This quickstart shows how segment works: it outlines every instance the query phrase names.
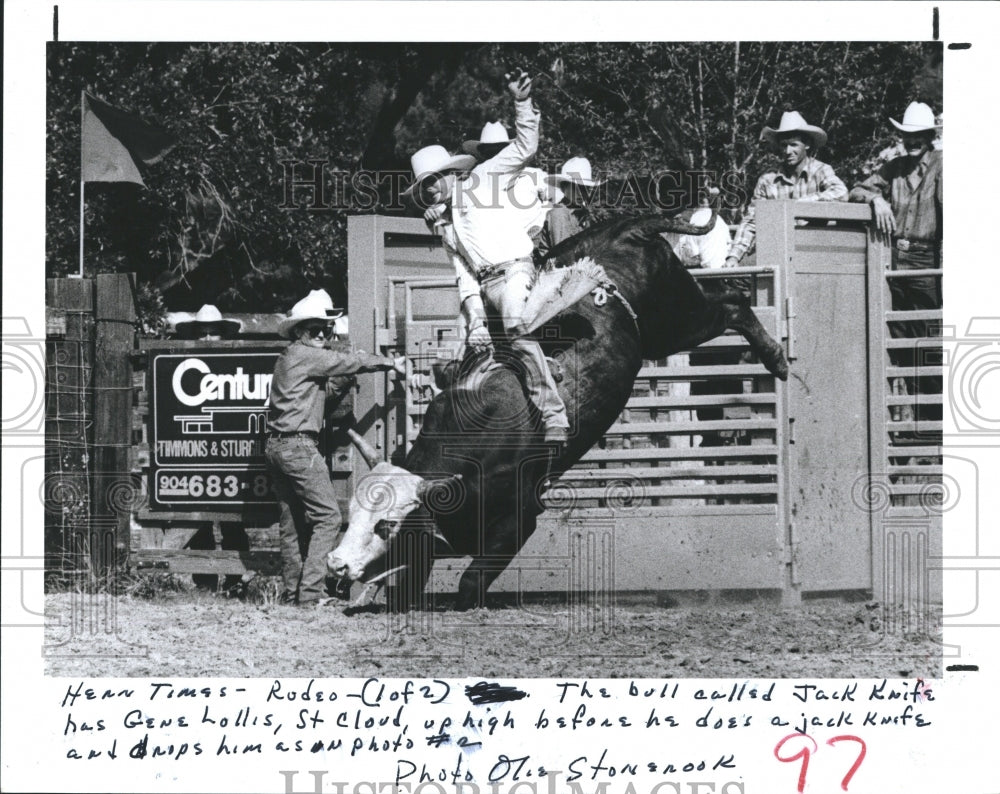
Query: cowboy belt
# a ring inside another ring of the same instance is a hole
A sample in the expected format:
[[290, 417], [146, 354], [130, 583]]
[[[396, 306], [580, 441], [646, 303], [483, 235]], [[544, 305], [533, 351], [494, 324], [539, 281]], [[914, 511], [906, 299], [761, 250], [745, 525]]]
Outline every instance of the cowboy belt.
[[534, 266], [533, 260], [529, 257], [525, 257], [485, 266], [477, 272], [477, 277], [480, 283], [482, 283], [488, 280], [502, 276], [512, 266], [518, 264], [528, 264]]

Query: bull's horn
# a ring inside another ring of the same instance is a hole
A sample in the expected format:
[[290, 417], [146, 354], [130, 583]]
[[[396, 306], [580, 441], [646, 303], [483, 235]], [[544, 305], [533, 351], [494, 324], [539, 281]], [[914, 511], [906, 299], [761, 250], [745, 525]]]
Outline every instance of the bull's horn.
[[637, 230], [649, 235], [670, 232], [692, 235], [703, 235], [714, 229], [718, 212], [716, 208], [712, 208], [711, 216], [705, 225], [696, 225], [673, 217], [667, 218], [656, 216], [643, 218], [637, 221]]
[[351, 428], [346, 431], [348, 436], [370, 468], [374, 468], [377, 464], [381, 462], [380, 457], [374, 447], [370, 444], [359, 434]]

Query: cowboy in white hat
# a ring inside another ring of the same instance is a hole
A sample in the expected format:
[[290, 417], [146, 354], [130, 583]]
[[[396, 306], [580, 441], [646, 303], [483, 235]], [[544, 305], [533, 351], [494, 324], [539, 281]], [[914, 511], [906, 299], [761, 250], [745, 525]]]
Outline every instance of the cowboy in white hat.
[[215, 340], [232, 338], [240, 333], [242, 326], [240, 321], [229, 319], [225, 319], [217, 307], [206, 303], [198, 311], [191, 320], [178, 321], [174, 326], [175, 332], [179, 337], [207, 340]]
[[[942, 152], [934, 148], [934, 141], [940, 126], [931, 107], [915, 100], [906, 108], [901, 123], [890, 117], [891, 124], [901, 135], [904, 154], [886, 163], [875, 173], [852, 188], [849, 201], [871, 204], [875, 230], [893, 244], [893, 270], [930, 269], [941, 267], [942, 217]], [[935, 310], [941, 308], [942, 300], [940, 277], [893, 278], [889, 281], [893, 310]], [[928, 321], [914, 320], [903, 323], [890, 323], [889, 330], [894, 337], [927, 337], [929, 329]], [[900, 366], [911, 366], [914, 362], [912, 351], [896, 351], [893, 362]], [[924, 406], [919, 411], [926, 419], [934, 421], [941, 419], [940, 406]], [[924, 378], [925, 392], [940, 393], [942, 385], [938, 379]], [[911, 394], [916, 382], [907, 384]]]
[[463, 143], [462, 150], [468, 154], [473, 155], [480, 161], [484, 161], [490, 159], [513, 142], [504, 126], [499, 122], [487, 122], [482, 129], [479, 140], [468, 140]]
[[[284, 589], [283, 600], [305, 606], [318, 604], [326, 596], [327, 554], [333, 550], [335, 537], [342, 523], [341, 516], [325, 462], [318, 449], [318, 439], [323, 422], [327, 380], [333, 377], [394, 370], [405, 374], [404, 359], [370, 355], [362, 351], [349, 354], [332, 351], [326, 345], [332, 323], [343, 311], [335, 309], [328, 293], [319, 288], [297, 302], [279, 324], [279, 334], [292, 340], [277, 359], [271, 384], [266, 457], [280, 508], [280, 543]], [[342, 376], [331, 381], [346, 391], [350, 381]]]
[[[770, 145], [781, 160], [780, 169], [761, 174], [753, 194], [754, 202], [761, 200], [788, 199], [822, 201], [842, 201], [847, 199], [847, 188], [830, 166], [816, 159], [816, 152], [827, 143], [827, 134], [822, 128], [807, 123], [800, 113], [794, 110], [783, 113], [778, 128], [765, 127], [760, 136], [762, 141]], [[737, 266], [743, 258], [755, 248], [755, 208], [751, 203], [736, 234], [726, 259], [726, 266]]]
[[536, 242], [535, 256], [538, 261], [544, 261], [549, 251], [562, 241], [580, 232], [591, 223], [589, 205], [595, 190], [603, 181], [594, 179], [590, 161], [584, 157], [572, 157], [562, 164], [558, 174], [547, 175], [548, 195], [553, 204], [547, 214], [545, 224]]
[[[468, 329], [467, 344], [478, 352], [492, 351], [492, 340], [487, 326], [486, 307], [501, 317], [506, 331], [520, 327], [521, 315], [536, 275], [532, 257], [533, 243], [528, 229], [539, 199], [533, 188], [524, 207], [515, 186], [538, 147], [540, 115], [531, 105], [531, 77], [523, 73], [509, 77], [508, 89], [515, 101], [516, 137], [492, 157], [477, 165], [468, 176], [458, 177], [455, 158], [440, 157], [435, 166], [438, 176], [414, 166], [419, 204], [430, 208], [424, 216], [428, 223], [436, 223], [442, 235], [444, 246], [456, 269], [462, 315]], [[566, 410], [538, 341], [516, 335], [509, 344], [524, 366], [527, 392], [544, 420], [546, 439], [560, 444], [565, 441], [569, 425]]]
[[[905, 111], [901, 123], [890, 117], [890, 122], [900, 133], [905, 154], [889, 162], [876, 174], [853, 188], [849, 200], [871, 204], [876, 228], [882, 234], [909, 240], [940, 240], [940, 228], [935, 210], [934, 193], [940, 193], [940, 178], [941, 152], [934, 150], [934, 141], [940, 128], [932, 109], [924, 103], [912, 101]], [[921, 202], [921, 196], [932, 200]]]

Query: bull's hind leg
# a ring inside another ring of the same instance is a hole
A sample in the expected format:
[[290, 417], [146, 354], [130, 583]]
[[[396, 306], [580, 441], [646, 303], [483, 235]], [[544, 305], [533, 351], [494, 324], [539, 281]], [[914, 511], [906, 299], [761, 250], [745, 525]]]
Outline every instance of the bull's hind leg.
[[455, 608], [459, 610], [468, 610], [485, 604], [486, 593], [491, 585], [509, 565], [525, 541], [534, 531], [538, 519], [533, 515], [524, 515], [520, 529], [515, 515], [508, 515], [490, 523], [487, 529], [484, 555], [474, 557], [460, 579]]
[[758, 319], [749, 304], [749, 300], [742, 294], [729, 292], [710, 299], [722, 306], [726, 327], [738, 331], [746, 338], [752, 350], [771, 373], [783, 381], [788, 378], [788, 363], [781, 344], [770, 336]]

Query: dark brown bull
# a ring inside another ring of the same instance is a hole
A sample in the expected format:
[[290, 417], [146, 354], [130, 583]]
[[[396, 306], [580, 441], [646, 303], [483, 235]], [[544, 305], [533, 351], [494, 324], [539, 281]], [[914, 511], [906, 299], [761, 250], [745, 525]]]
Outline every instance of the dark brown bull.
[[781, 346], [766, 333], [741, 293], [705, 294], [661, 236], [662, 232], [702, 233], [707, 227], [692, 227], [677, 220], [658, 216], [609, 221], [565, 241], [551, 252], [549, 258], [566, 265], [587, 255], [602, 265], [636, 315], [634, 320], [626, 303], [611, 296], [601, 306], [589, 295], [551, 321], [540, 336], [543, 345], [561, 360], [563, 377], [559, 386], [571, 423], [569, 442], [555, 453], [542, 442], [539, 417], [526, 396], [513, 358], [498, 344], [494, 365], [483, 369], [482, 362], [470, 357], [459, 365], [451, 385], [435, 398], [425, 416], [422, 431], [400, 467], [381, 461], [359, 484], [352, 499], [349, 529], [328, 562], [332, 575], [357, 581], [371, 564], [390, 551], [391, 565], [404, 564], [408, 568], [391, 592], [390, 607], [400, 609], [421, 603], [433, 556], [433, 534], [445, 540], [453, 553], [474, 557], [459, 583], [456, 607], [463, 609], [479, 605], [488, 587], [506, 567], [536, 528], [537, 517], [544, 509], [539, 497], [549, 479], [572, 466], [602, 437], [624, 408], [643, 360], [661, 358], [696, 346], [731, 329], [740, 332], [769, 371], [784, 381], [788, 366]]

